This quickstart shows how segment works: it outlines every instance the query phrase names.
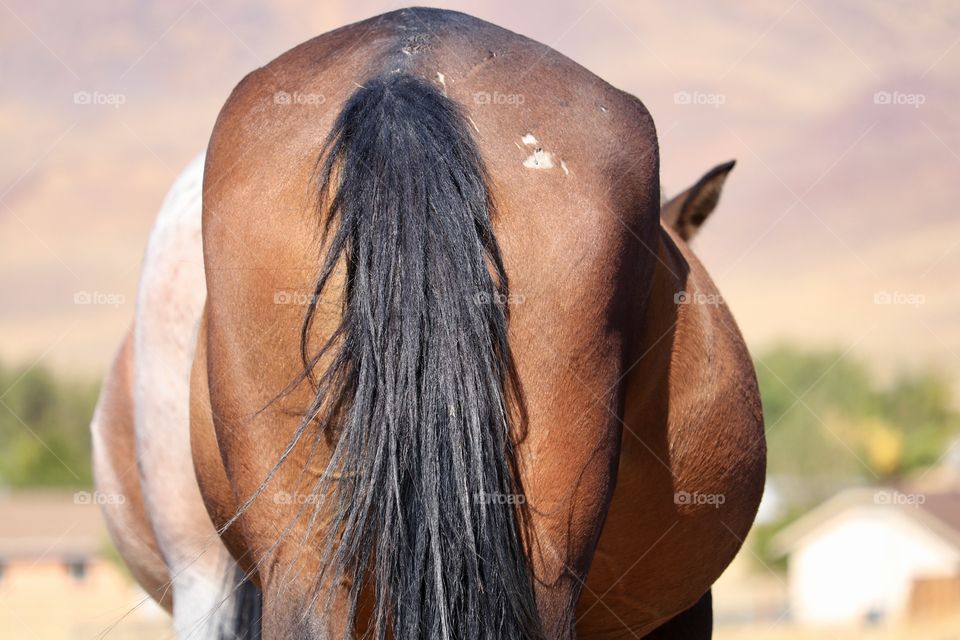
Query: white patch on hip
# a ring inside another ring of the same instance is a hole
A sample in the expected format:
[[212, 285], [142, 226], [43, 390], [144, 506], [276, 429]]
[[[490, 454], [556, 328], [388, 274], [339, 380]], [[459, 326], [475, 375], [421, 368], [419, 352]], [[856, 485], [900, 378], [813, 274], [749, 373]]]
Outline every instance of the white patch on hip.
[[523, 163], [524, 167], [532, 169], [552, 169], [554, 166], [552, 154], [538, 147], [534, 150], [532, 154], [525, 159]]

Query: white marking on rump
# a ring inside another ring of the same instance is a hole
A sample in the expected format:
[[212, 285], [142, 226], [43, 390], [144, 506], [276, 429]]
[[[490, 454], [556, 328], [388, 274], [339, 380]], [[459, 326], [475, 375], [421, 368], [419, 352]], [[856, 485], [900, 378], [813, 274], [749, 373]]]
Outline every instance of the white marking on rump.
[[552, 169], [554, 166], [552, 154], [538, 147], [534, 151], [523, 163], [524, 167], [532, 169]]
[[[538, 141], [532, 133], [527, 133], [521, 138], [521, 142], [525, 145], [534, 147], [533, 151], [523, 162], [524, 167], [532, 169], [551, 169], [555, 167], [553, 155], [538, 145]], [[560, 160], [560, 165], [563, 170], [565, 175], [569, 175], [569, 171], [564, 161]], [[519, 144], [515, 146], [522, 149]]]

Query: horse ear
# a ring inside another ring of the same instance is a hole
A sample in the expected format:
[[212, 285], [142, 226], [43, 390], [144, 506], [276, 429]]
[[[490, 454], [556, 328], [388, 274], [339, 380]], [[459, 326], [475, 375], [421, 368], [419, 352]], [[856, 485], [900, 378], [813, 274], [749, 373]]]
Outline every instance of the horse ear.
[[717, 205], [726, 177], [735, 165], [734, 159], [713, 168], [702, 177], [691, 187], [673, 198], [661, 206], [661, 217], [664, 223], [676, 231], [681, 238], [688, 241], [697, 233], [700, 227]]

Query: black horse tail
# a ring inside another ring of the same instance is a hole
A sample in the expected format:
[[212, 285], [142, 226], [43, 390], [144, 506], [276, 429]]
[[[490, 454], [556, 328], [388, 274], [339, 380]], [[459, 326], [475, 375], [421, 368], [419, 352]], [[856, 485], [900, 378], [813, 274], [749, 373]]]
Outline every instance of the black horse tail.
[[[324, 509], [334, 517], [323, 556], [322, 584], [351, 584], [348, 632], [357, 623], [379, 638], [418, 639], [542, 638], [529, 559], [528, 513], [522, 493], [515, 442], [525, 427], [523, 403], [508, 343], [508, 281], [490, 220], [492, 205], [483, 161], [458, 106], [427, 81], [399, 71], [369, 80], [349, 98], [335, 123], [318, 166], [325, 257], [303, 328], [301, 354], [318, 391], [302, 425], [317, 424], [316, 438], [331, 438], [333, 455], [315, 495], [333, 497]], [[316, 348], [309, 346], [317, 304], [335, 272], [345, 267], [342, 321], [331, 338]], [[361, 591], [374, 597], [370, 619], [356, 620]]]
[[262, 604], [262, 594], [259, 588], [241, 568], [235, 566], [231, 572], [231, 579], [228, 584], [236, 585], [231, 595], [233, 602], [233, 614], [226, 622], [225, 628], [220, 629], [217, 640], [261, 640]]

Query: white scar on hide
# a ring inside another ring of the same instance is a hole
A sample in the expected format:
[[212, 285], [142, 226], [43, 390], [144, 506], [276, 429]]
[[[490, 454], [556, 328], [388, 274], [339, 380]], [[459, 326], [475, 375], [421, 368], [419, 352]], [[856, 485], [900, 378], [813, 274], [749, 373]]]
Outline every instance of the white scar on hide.
[[[538, 141], [532, 133], [527, 133], [521, 138], [521, 142], [528, 147], [533, 147], [533, 151], [523, 162], [524, 167], [532, 169], [551, 169], [555, 167], [553, 155], [538, 145]], [[565, 162], [561, 161], [560, 163], [565, 175], [569, 175], [569, 171], [566, 166]]]

